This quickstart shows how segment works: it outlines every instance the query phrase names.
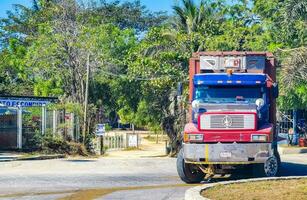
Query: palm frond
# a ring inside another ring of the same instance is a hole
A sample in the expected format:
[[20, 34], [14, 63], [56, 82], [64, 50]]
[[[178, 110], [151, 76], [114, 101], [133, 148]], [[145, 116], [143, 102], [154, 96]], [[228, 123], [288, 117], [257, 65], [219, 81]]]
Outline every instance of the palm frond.
[[288, 51], [289, 54], [282, 64], [281, 76], [281, 80], [283, 85], [288, 88], [292, 88], [296, 86], [298, 84], [303, 82], [307, 80], [307, 48], [305, 47], [301, 47]]
[[285, 13], [287, 20], [293, 20], [300, 19], [307, 20], [307, 1], [305, 0], [288, 0], [285, 2], [286, 6], [285, 7], [286, 11]]

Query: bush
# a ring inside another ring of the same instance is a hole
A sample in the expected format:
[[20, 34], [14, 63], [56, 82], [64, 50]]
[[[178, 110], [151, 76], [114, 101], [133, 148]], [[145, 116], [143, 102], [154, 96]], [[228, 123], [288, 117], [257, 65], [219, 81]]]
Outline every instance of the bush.
[[40, 151], [42, 148], [42, 135], [38, 132], [33, 132], [31, 133], [25, 134], [24, 137], [25, 142], [23, 146], [23, 149], [27, 151]]
[[58, 136], [49, 135], [45, 135], [43, 138], [42, 143], [42, 150], [46, 153], [65, 153], [69, 151], [69, 146], [67, 142], [62, 139], [62, 137]]
[[84, 145], [80, 143], [72, 142], [68, 142], [69, 148], [69, 152], [66, 153], [70, 155], [75, 155], [88, 156], [88, 153]]
[[95, 137], [95, 135], [93, 134], [87, 134], [85, 140], [85, 145], [87, 152], [89, 152], [91, 154], [95, 154], [95, 147], [93, 141]]
[[39, 132], [32, 132], [34, 133], [29, 133], [25, 135], [24, 134], [25, 143], [23, 147], [24, 150], [27, 151], [31, 152], [36, 151], [42, 151], [43, 153], [50, 154], [61, 154], [76, 155], [87, 156], [88, 152], [84, 145], [80, 143], [72, 142], [69, 139], [68, 141], [59, 135], [54, 135], [50, 133], [47, 134], [42, 136]]
[[43, 152], [48, 153], [55, 153], [73, 155], [78, 155], [87, 156], [88, 154], [86, 149], [84, 145], [79, 143], [73, 142], [69, 142], [65, 141], [62, 137], [59, 136], [47, 135], [43, 137], [42, 148]]
[[111, 131], [112, 130], [112, 126], [109, 124], [105, 124], [105, 131]]

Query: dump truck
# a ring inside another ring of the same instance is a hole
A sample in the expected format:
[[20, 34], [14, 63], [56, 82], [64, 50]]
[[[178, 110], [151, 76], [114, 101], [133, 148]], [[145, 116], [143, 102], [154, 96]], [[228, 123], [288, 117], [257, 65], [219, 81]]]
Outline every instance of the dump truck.
[[193, 54], [189, 61], [189, 100], [190, 110], [189, 119], [183, 130], [182, 137], [182, 145], [177, 157], [177, 170], [180, 177], [185, 183], [197, 183], [212, 177], [216, 174], [223, 175], [250, 171], [257, 176], [265, 176], [269, 177], [278, 175], [280, 164], [280, 157], [277, 148], [276, 119], [276, 99], [278, 96], [278, 86], [276, 82], [276, 78], [275, 59], [272, 53], [266, 52], [244, 52], [233, 51], [229, 52], [198, 52]]

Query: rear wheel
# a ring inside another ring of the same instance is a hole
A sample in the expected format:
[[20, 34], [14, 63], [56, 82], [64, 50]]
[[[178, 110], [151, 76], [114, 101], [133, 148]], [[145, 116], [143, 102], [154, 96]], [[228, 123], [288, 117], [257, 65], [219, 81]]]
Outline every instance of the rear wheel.
[[177, 157], [177, 170], [178, 174], [182, 181], [186, 182], [187, 183], [200, 183], [204, 178], [205, 174], [195, 165], [189, 163], [185, 163], [183, 153], [183, 149], [181, 149], [178, 154]]

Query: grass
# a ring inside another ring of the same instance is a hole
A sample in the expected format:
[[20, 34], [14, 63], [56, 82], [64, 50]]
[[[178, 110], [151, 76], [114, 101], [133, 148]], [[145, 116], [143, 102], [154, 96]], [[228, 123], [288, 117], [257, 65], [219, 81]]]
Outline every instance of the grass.
[[295, 179], [297, 180], [291, 179], [293, 180], [284, 180], [264, 181], [245, 183], [234, 184], [226, 185], [219, 185], [209, 189], [202, 191], [201, 195], [209, 199], [220, 200], [238, 199], [251, 200], [265, 200], [269, 199], [288, 200], [307, 200], [307, 179]]
[[128, 147], [122, 150], [126, 151], [130, 151], [139, 150], [143, 150], [141, 148], [135, 147]]
[[[148, 135], [145, 137], [143, 138], [151, 142], [156, 142], [156, 135], [154, 134], [152, 135]], [[165, 135], [158, 134], [158, 142], [164, 141], [169, 139], [168, 138], [166, 135]]]

